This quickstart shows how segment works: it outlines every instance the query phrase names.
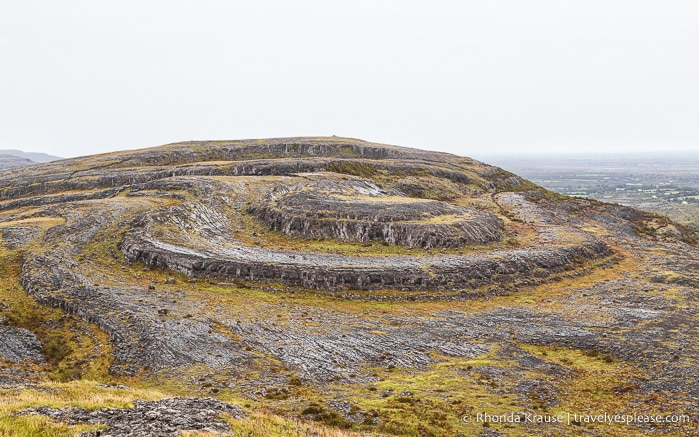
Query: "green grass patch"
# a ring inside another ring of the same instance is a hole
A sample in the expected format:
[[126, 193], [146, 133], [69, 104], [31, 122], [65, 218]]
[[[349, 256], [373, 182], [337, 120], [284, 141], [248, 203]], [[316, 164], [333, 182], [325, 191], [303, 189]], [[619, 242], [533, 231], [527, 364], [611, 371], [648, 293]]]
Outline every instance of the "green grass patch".
[[[59, 381], [65, 381], [87, 377], [108, 378], [108, 369], [112, 362], [111, 349], [105, 334], [94, 326], [72, 316], [67, 316], [62, 310], [41, 305], [23, 289], [19, 283], [21, 264], [21, 254], [17, 251], [0, 250], [0, 293], [6, 306], [0, 313], [8, 325], [29, 330], [35, 334], [43, 346], [42, 353], [47, 363], [46, 369], [51, 377]], [[92, 352], [98, 348], [101, 352], [96, 355]]]
[[337, 391], [343, 393], [363, 412], [370, 418], [375, 414], [379, 418], [377, 426], [362, 425], [381, 433], [414, 437], [455, 435], [461, 433], [465, 435], [475, 435], [483, 429], [482, 424], [466, 423], [461, 420], [463, 415], [473, 413], [479, 409], [487, 411], [492, 414], [504, 414], [511, 411], [516, 402], [516, 396], [501, 392], [501, 387], [494, 386], [494, 382], [479, 372], [479, 367], [512, 365], [496, 359], [494, 347], [491, 352], [474, 358], [436, 357], [439, 361], [423, 370], [397, 368], [372, 370], [381, 378], [378, 382], [363, 387], [336, 386]]

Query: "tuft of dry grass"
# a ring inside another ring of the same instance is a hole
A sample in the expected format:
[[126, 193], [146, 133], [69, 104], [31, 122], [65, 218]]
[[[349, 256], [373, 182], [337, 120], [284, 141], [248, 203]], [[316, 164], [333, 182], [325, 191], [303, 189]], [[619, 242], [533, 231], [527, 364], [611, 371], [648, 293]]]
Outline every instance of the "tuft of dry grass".
[[247, 418], [239, 420], [229, 420], [232, 430], [236, 436], [245, 437], [305, 437], [310, 435], [318, 437], [351, 437], [374, 436], [378, 434], [370, 433], [363, 433], [327, 427], [317, 423], [300, 421], [299, 419], [281, 417], [268, 412], [257, 412], [252, 414]]

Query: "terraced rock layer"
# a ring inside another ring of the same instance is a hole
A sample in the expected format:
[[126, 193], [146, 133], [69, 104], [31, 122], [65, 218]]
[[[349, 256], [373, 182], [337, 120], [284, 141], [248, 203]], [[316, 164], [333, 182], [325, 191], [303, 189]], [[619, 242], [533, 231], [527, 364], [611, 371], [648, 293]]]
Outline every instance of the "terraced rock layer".
[[284, 194], [278, 199], [279, 193], [269, 195], [250, 206], [246, 211], [264, 222], [272, 231], [280, 231], [292, 237], [331, 239], [359, 242], [382, 241], [392, 245], [401, 245], [413, 248], [430, 248], [439, 247], [456, 248], [468, 245], [481, 245], [500, 241], [502, 237], [499, 219], [492, 213], [451, 206], [447, 202], [425, 201], [397, 196], [382, 195], [378, 188], [366, 181], [368, 189], [357, 189], [353, 187], [335, 193], [320, 189], [305, 191], [300, 190]]

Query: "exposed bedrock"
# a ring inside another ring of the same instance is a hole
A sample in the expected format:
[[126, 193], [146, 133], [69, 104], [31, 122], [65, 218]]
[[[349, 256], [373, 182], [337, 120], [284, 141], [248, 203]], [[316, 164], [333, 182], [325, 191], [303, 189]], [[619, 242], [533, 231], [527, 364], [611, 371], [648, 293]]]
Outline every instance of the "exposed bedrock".
[[123, 286], [108, 287], [91, 284], [88, 277], [76, 274], [61, 265], [71, 261], [66, 258], [38, 257], [25, 262], [21, 279], [23, 287], [42, 304], [59, 308], [97, 326], [108, 334], [114, 347], [114, 365], [112, 370], [118, 373], [132, 374], [140, 368], [147, 367], [154, 370], [197, 362], [213, 367], [240, 365], [249, 354], [241, 350], [236, 342], [225, 336], [212, 332], [208, 323], [187, 318], [177, 321], [160, 317], [157, 310], [173, 311], [177, 306], [163, 296], [156, 295], [147, 291]]
[[341, 196], [325, 195], [300, 191], [287, 194], [278, 199], [272, 194], [250, 206], [246, 211], [258, 218], [274, 231], [280, 231], [289, 236], [307, 238], [336, 239], [359, 242], [382, 241], [392, 245], [401, 245], [413, 248], [426, 248], [441, 247], [450, 248], [491, 243], [501, 240], [502, 234], [498, 218], [490, 212], [470, 210], [436, 201], [424, 201], [392, 196], [345, 195]]
[[[97, 168], [89, 169], [78, 172], [66, 172], [59, 169], [44, 177], [24, 178], [20, 177], [17, 184], [3, 186], [0, 180], [0, 211], [27, 206], [55, 204], [91, 199], [112, 197], [128, 188], [151, 184], [155, 181], [166, 181], [172, 178], [183, 177], [242, 176], [284, 176], [306, 173], [329, 171], [346, 174], [382, 172], [410, 175], [428, 175], [463, 186], [474, 183], [465, 172], [446, 170], [430, 162], [402, 162], [361, 160], [334, 158], [294, 158], [289, 160], [269, 159], [261, 159], [237, 162], [184, 164], [172, 167], [167, 166], [112, 168], [108, 171]], [[480, 185], [485, 185], [484, 181], [479, 181]], [[11, 178], [11, 172], [7, 172]]]
[[[190, 276], [259, 282], [271, 282], [322, 290], [438, 290], [479, 287], [497, 282], [514, 283], [534, 278], [546, 278], [578, 267], [585, 262], [611, 256], [609, 246], [589, 234], [567, 227], [548, 223], [547, 213], [518, 195], [503, 197], [499, 200], [535, 229], [536, 243], [516, 249], [482, 248], [458, 254], [420, 252], [414, 255], [386, 255], [362, 256], [271, 248], [245, 244], [237, 240], [227, 208], [235, 212], [236, 202], [244, 202], [247, 191], [236, 184], [244, 183], [237, 180], [219, 184], [211, 194], [212, 201], [194, 200], [175, 207], [149, 212], [134, 220], [119, 247], [128, 260], [183, 273]], [[379, 239], [403, 242], [410, 246], [422, 243], [424, 247], [455, 246], [465, 241], [496, 239], [501, 236], [500, 220], [492, 213], [424, 199], [414, 201], [382, 191], [370, 182], [359, 178], [342, 179], [331, 175], [310, 182], [294, 180], [279, 188], [268, 187], [269, 191], [246, 208], [273, 229], [286, 228], [286, 234], [300, 233], [307, 238], [344, 238], [365, 241]], [[226, 187], [238, 189], [236, 200], [226, 198]], [[439, 221], [454, 221], [447, 225], [449, 232], [431, 225], [442, 225]], [[287, 210], [297, 214], [286, 222], [282, 216]], [[390, 222], [390, 218], [400, 218], [402, 222]]]
[[287, 235], [294, 237], [326, 239], [338, 239], [357, 242], [384, 241], [391, 245], [400, 245], [412, 248], [433, 248], [437, 247], [454, 248], [468, 245], [493, 243], [500, 240], [501, 236], [497, 224], [497, 220], [492, 214], [484, 213], [478, 220], [460, 221], [450, 224], [358, 221], [318, 219], [288, 214], [268, 206], [257, 206], [249, 211], [265, 223], [271, 230], [280, 231]]
[[70, 408], [58, 409], [45, 406], [29, 408], [21, 411], [18, 415], [38, 415], [47, 416], [56, 421], [72, 425], [81, 424], [98, 424], [107, 426], [107, 430], [92, 431], [81, 433], [79, 437], [93, 437], [105, 435], [116, 437], [141, 436], [166, 437], [176, 435], [182, 435], [183, 431], [201, 431], [209, 435], [227, 435], [230, 431], [230, 424], [218, 415], [225, 414], [235, 419], [239, 419], [247, 415], [240, 407], [212, 398], [171, 398], [154, 401], [136, 400], [132, 408], [105, 408], [95, 411], [90, 411], [80, 408]]
[[7, 360], [17, 363], [23, 360], [28, 360], [37, 362], [44, 361], [40, 353], [41, 345], [34, 334], [24, 329], [0, 325], [0, 360]]
[[[592, 240], [578, 245], [507, 251], [499, 251], [487, 256], [445, 256], [419, 260], [409, 257], [335, 257], [310, 254], [276, 253], [289, 262], [274, 262], [265, 249], [251, 248], [226, 255], [202, 252], [175, 245], [144, 239], [131, 235], [124, 240], [121, 249], [130, 261], [139, 261], [155, 268], [165, 268], [195, 277], [211, 277], [232, 280], [245, 280], [263, 282], [279, 282], [288, 285], [327, 290], [360, 289], [374, 290], [381, 289], [433, 290], [447, 287], [476, 287], [495, 282], [512, 282], [528, 278], [544, 278], [575, 267], [580, 263], [610, 255], [611, 251], [604, 242]], [[292, 264], [291, 259], [300, 260]]]
[[[107, 277], [77, 261], [73, 256], [81, 252], [78, 246], [92, 240], [100, 230], [113, 224], [126, 210], [114, 202], [98, 206], [98, 210], [109, 210], [112, 214], [94, 214], [89, 205], [83, 204], [80, 214], [68, 208], [54, 210], [67, 218], [66, 223], [52, 228], [43, 235], [46, 249], [26, 257], [23, 262], [20, 282], [27, 292], [42, 304], [61, 309], [97, 326], [108, 334], [114, 347], [114, 372], [131, 374], [144, 366], [154, 370], [197, 362], [213, 367], [241, 365], [249, 354], [241, 349], [235, 341], [223, 335], [211, 332], [211, 326], [203, 321], [185, 317], [178, 321], [163, 316], [157, 311], [165, 309], [168, 314], [179, 307], [172, 301], [179, 293], [162, 295], [143, 288], [117, 282], [119, 273], [114, 272], [115, 278]], [[104, 279], [114, 285], [102, 285]]]

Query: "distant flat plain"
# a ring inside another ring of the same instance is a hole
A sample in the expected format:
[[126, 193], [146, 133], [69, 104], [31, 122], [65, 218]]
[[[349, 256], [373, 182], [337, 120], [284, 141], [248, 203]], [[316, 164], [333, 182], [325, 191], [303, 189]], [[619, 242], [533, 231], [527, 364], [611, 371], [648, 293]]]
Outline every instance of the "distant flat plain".
[[479, 155], [474, 158], [503, 168], [526, 178], [550, 190], [568, 195], [591, 198], [606, 202], [615, 203], [665, 215], [680, 223], [699, 227], [699, 152], [668, 152], [662, 153], [616, 154], [524, 155]]

